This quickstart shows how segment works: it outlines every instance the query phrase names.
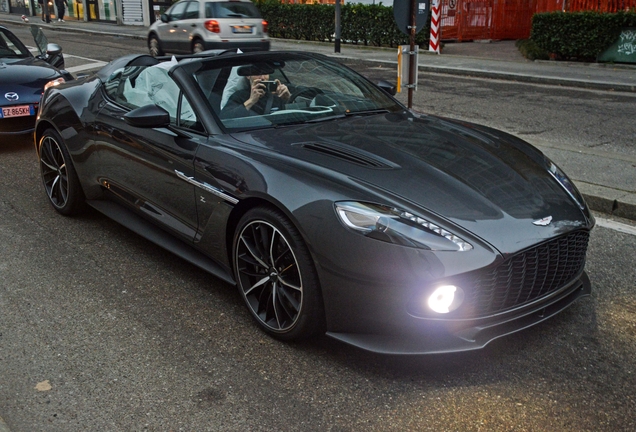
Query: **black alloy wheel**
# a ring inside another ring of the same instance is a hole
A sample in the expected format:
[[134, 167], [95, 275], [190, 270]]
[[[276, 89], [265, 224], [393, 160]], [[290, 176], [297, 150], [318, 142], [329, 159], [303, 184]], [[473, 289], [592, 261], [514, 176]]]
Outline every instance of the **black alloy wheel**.
[[267, 208], [256, 208], [251, 210], [242, 217], [235, 235], [233, 251], [233, 262], [239, 289], [251, 313], [261, 327], [270, 334], [280, 339], [291, 340], [306, 338], [324, 330], [324, 311], [317, 276], [309, 253], [300, 235], [290, 222], [277, 211]]
[[39, 144], [39, 150], [40, 168], [43, 184], [48, 197], [49, 201], [58, 212], [64, 215], [73, 215], [80, 211], [84, 202], [84, 197], [82, 189], [71, 161], [70, 156], [58, 133], [52, 129], [48, 129], [43, 134]]

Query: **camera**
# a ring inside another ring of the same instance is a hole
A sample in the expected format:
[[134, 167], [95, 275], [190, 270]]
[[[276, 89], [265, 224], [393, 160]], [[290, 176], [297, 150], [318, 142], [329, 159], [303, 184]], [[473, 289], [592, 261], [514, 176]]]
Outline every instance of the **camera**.
[[261, 81], [260, 83], [265, 85], [266, 87], [267, 92], [274, 92], [277, 90], [278, 84], [276, 81]]

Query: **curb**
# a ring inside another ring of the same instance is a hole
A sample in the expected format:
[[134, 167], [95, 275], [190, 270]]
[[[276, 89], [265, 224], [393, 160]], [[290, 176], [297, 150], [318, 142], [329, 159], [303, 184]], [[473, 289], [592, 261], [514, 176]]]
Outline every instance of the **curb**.
[[628, 192], [591, 184], [575, 180], [574, 182], [591, 210], [630, 220], [636, 221], [636, 194]]
[[603, 83], [595, 81], [576, 80], [565, 78], [557, 78], [543, 77], [507, 72], [491, 71], [463, 68], [456, 68], [445, 66], [419, 65], [418, 69], [421, 71], [474, 77], [506, 80], [532, 83], [581, 88], [609, 91], [636, 92], [636, 83], [633, 85], [618, 83]]
[[[101, 30], [87, 29], [75, 27], [72, 23], [68, 23], [56, 25], [52, 23], [47, 23], [43, 22], [37, 17], [29, 17], [31, 18], [35, 18], [34, 22], [24, 22], [0, 17], [0, 23], [7, 23], [15, 25], [27, 26], [36, 25], [44, 29], [63, 32], [71, 32], [102, 35], [109, 36], [127, 38], [140, 39], [145, 40], [147, 35], [137, 35], [135, 34], [105, 31]], [[117, 26], [114, 23], [113, 26]]]

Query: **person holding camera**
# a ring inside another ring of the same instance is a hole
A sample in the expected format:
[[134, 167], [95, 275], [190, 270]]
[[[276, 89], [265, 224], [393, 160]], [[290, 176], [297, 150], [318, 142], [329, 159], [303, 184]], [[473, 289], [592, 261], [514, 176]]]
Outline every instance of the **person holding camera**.
[[284, 108], [285, 104], [291, 96], [291, 94], [287, 86], [281, 83], [280, 80], [270, 81], [268, 73], [261, 75], [252, 75], [246, 77], [249, 82], [249, 88], [236, 91], [230, 98], [227, 104], [221, 112], [221, 116], [225, 118], [234, 117], [243, 117], [251, 115], [264, 115]]

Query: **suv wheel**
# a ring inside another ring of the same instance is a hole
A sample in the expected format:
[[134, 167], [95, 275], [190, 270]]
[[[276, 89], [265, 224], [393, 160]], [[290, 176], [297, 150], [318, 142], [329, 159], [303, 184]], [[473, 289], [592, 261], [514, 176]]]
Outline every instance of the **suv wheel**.
[[162, 49], [159, 41], [156, 35], [155, 36], [154, 34], [149, 36], [148, 42], [148, 46], [150, 53], [153, 57], [161, 56], [165, 54], [164, 53]]
[[205, 49], [203, 42], [199, 39], [195, 39], [192, 46], [192, 53], [195, 54], [204, 51]]

